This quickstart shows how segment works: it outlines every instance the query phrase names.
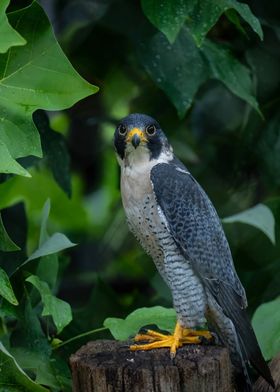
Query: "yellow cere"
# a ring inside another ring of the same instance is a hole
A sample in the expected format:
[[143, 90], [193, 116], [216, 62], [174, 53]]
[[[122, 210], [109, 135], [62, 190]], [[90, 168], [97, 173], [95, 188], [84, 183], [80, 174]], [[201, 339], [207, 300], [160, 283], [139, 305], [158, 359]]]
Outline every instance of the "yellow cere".
[[128, 142], [130, 142], [132, 138], [135, 134], [138, 134], [140, 138], [141, 142], [147, 142], [147, 139], [143, 131], [138, 128], [134, 127], [136, 128], [133, 128], [128, 132], [126, 140]]

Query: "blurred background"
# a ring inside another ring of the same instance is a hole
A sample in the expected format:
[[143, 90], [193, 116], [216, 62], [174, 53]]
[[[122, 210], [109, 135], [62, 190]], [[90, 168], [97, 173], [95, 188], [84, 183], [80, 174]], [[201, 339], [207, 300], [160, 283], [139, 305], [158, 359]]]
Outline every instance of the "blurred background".
[[[244, 34], [223, 15], [209, 34], [214, 41], [231, 49], [237, 59], [247, 66], [252, 76], [252, 85], [264, 118], [245, 102], [237, 97], [220, 81], [211, 79], [199, 86], [190, 109], [183, 118], [179, 118], [175, 107], [146, 70], [155, 53], [141, 53], [156, 30], [144, 15], [139, 2], [119, 1], [41, 1], [53, 24], [58, 40], [73, 65], [84, 78], [100, 87], [99, 93], [81, 101], [69, 110], [61, 113], [49, 113], [52, 128], [64, 134], [67, 140], [72, 176], [73, 196], [69, 201], [53, 183], [53, 195], [48, 191], [50, 197], [65, 197], [65, 203], [54, 205], [50, 220], [61, 230], [68, 233], [71, 239], [79, 244], [70, 254], [71, 261], [63, 274], [60, 291], [62, 295], [75, 305], [84, 304], [93, 293], [91, 313], [86, 321], [91, 325], [99, 325], [107, 314], [126, 314], [132, 309], [157, 303], [171, 305], [170, 296], [151, 261], [144, 253], [127, 229], [119, 193], [119, 171], [112, 144], [113, 132], [120, 119], [132, 112], [146, 113], [157, 119], [168, 136], [178, 157], [182, 160], [206, 190], [222, 218], [264, 201], [273, 211], [278, 225], [280, 202], [280, 117], [280, 51], [277, 15], [279, 8], [276, 2], [264, 5], [263, 0], [249, 3], [252, 10], [262, 21], [264, 32], [263, 41], [244, 23]], [[262, 302], [274, 298], [280, 291], [280, 259], [279, 246], [273, 246], [263, 234], [249, 225], [225, 225], [238, 273], [247, 290], [251, 312]], [[186, 77], [191, 79], [195, 62], [186, 71]], [[94, 311], [99, 304], [106, 314]], [[168, 75], [176, 83], [177, 74]], [[172, 61], [180, 67], [181, 58]], [[93, 299], [99, 293], [103, 301]]]
[[[120, 119], [132, 112], [146, 113], [157, 119], [172, 144], [176, 154], [185, 164], [209, 195], [221, 219], [242, 211], [262, 202], [271, 209], [275, 219], [276, 244], [274, 246], [263, 232], [249, 225], [238, 223], [224, 225], [238, 274], [247, 292], [251, 317], [260, 304], [273, 300], [280, 294], [280, 244], [279, 240], [280, 204], [280, 9], [277, 1], [254, 0], [245, 2], [261, 23], [264, 35], [263, 41], [249, 24], [234, 9], [224, 13], [214, 21], [204, 45], [196, 46], [187, 30], [182, 30], [172, 46], [146, 16], [139, 1], [115, 0], [41, 0], [40, 3], [49, 17], [60, 45], [74, 67], [82, 77], [100, 88], [99, 92], [80, 101], [71, 108], [63, 111], [37, 112], [33, 117], [42, 137], [44, 159], [24, 158], [20, 161], [27, 167], [32, 167], [32, 179], [21, 177], [12, 178], [14, 198], [9, 198], [10, 180], [0, 183], [2, 217], [8, 232], [16, 243], [30, 253], [37, 245], [43, 205], [48, 198], [52, 201], [48, 227], [50, 232], [61, 231], [77, 245], [59, 257], [59, 278], [55, 286], [56, 295], [71, 304], [74, 320], [63, 330], [62, 339], [66, 340], [85, 331], [101, 327], [106, 317], [123, 317], [139, 307], [158, 305], [172, 307], [171, 296], [149, 257], [145, 255], [127, 227], [120, 199], [119, 182], [119, 171], [112, 142], [114, 130]], [[53, 151], [48, 144], [44, 151], [44, 133], [50, 129], [55, 131], [54, 141], [60, 150]], [[61, 350], [66, 357], [91, 337], [75, 341]], [[2, 264], [9, 272], [11, 258], [21, 260], [19, 253], [3, 257]], [[23, 1], [13, 1], [9, 8], [22, 7]], [[97, 337], [108, 337], [110, 332], [104, 332]], [[60, 160], [54, 159], [52, 154], [58, 154]]]

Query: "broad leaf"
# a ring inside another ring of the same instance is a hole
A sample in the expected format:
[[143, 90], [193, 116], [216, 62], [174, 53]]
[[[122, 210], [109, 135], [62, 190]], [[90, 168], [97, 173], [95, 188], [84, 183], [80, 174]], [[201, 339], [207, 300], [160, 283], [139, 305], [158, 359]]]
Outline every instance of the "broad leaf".
[[82, 197], [82, 184], [80, 179], [74, 175], [72, 180], [73, 188], [73, 194], [70, 200], [57, 184], [54, 180], [50, 172], [42, 168], [39, 170], [31, 169], [32, 178], [28, 178], [16, 176], [0, 184], [0, 210], [13, 205], [21, 201], [24, 202], [27, 214], [29, 227], [29, 233], [34, 235], [34, 239], [31, 245], [33, 249], [36, 246], [38, 237], [38, 218], [42, 211], [42, 206], [49, 197], [52, 201], [52, 212], [50, 222], [62, 230], [73, 231], [86, 230], [89, 226], [89, 217], [84, 205]]
[[49, 238], [49, 236], [47, 230], [47, 224], [50, 212], [51, 205], [50, 200], [48, 198], [43, 207], [42, 216], [41, 227], [40, 231], [39, 246], [41, 247]]
[[24, 312], [19, 312], [17, 329], [14, 333], [13, 339], [16, 339], [17, 343], [17, 346], [21, 346], [30, 351], [35, 352], [39, 355], [45, 360], [48, 361], [51, 354], [51, 347], [47, 337], [44, 332], [40, 321], [38, 317], [38, 309], [32, 307], [31, 303], [31, 299], [29, 294], [27, 290], [25, 290], [26, 298], [25, 302], [20, 306], [19, 310]]
[[252, 12], [249, 6], [248, 5], [243, 3], [236, 0], [226, 0], [227, 11], [228, 10], [232, 10], [237, 12], [250, 26], [254, 32], [258, 35], [261, 40], [263, 40], [263, 32], [261, 24], [259, 20]]
[[[54, 287], [56, 282], [59, 265], [58, 262], [58, 254], [52, 254], [42, 257], [39, 262], [37, 269], [36, 274], [39, 278], [47, 283], [52, 290]], [[47, 227], [47, 222], [49, 217], [50, 209], [50, 200], [48, 199], [44, 205], [42, 215], [42, 219], [40, 233], [39, 246], [42, 246], [49, 238]]]
[[1, 373], [0, 384], [0, 391], [10, 391], [35, 392], [47, 392], [48, 390], [31, 380], [18, 364], [15, 359], [6, 349], [0, 341], [0, 369]]
[[39, 278], [47, 283], [51, 289], [55, 288], [58, 275], [59, 267], [59, 258], [57, 254], [52, 254], [47, 256], [41, 257], [38, 263], [38, 266], [36, 270], [36, 274]]
[[232, 9], [239, 13], [239, 14], [250, 26], [257, 35], [263, 40], [263, 34], [260, 22], [253, 14], [247, 4], [242, 4], [235, 0], [223, 0], [218, 2], [210, 0], [196, 0], [194, 3], [195, 5], [192, 10], [192, 12], [188, 15], [187, 24], [198, 46], [202, 44], [205, 37], [209, 30], [215, 25], [222, 14], [226, 11]]
[[21, 249], [10, 239], [10, 238], [7, 233], [2, 220], [1, 213], [0, 215], [0, 250], [5, 252], [16, 251]]
[[[43, 258], [47, 256], [54, 255], [59, 252], [66, 249], [77, 245], [73, 243], [63, 234], [61, 233], [54, 233], [54, 234], [47, 238], [38, 249], [37, 249], [19, 266], [15, 272], [27, 264], [31, 261], [36, 259], [39, 258]], [[48, 261], [48, 258], [44, 259]]]
[[69, 153], [67, 149], [66, 142], [64, 136], [57, 132], [53, 131], [50, 127], [48, 118], [45, 112], [41, 110], [37, 110], [33, 115], [33, 119], [40, 133], [43, 153], [46, 164], [51, 170], [55, 180], [68, 196], [70, 199], [71, 195], [71, 183], [70, 162], [70, 158]]
[[26, 279], [26, 280], [35, 286], [39, 292], [41, 296], [44, 307], [43, 306], [42, 316], [52, 316], [53, 320], [59, 334], [63, 330], [65, 326], [69, 324], [72, 320], [72, 314], [70, 305], [66, 302], [52, 295], [51, 291], [47, 283], [42, 281], [35, 275], [32, 275]]
[[[1, 115], [0, 127], [1, 135], [0, 142], [5, 145], [7, 151], [13, 159], [30, 155], [41, 157], [42, 153], [39, 134], [32, 120], [32, 113], [39, 108], [50, 110], [57, 110], [67, 108], [79, 100], [97, 91], [96, 87], [83, 80], [73, 68], [59, 46], [54, 36], [49, 22], [42, 8], [34, 1], [30, 6], [9, 14], [9, 20], [26, 39], [28, 43], [24, 46], [10, 48], [6, 54], [0, 55], [0, 109]], [[7, 163], [0, 162], [0, 172], [7, 172]], [[14, 173], [16, 169], [14, 166], [10, 172]], [[10, 158], [8, 163], [12, 165]]]
[[158, 86], [163, 90], [173, 103], [181, 117], [183, 116], [192, 103], [193, 98], [201, 84], [207, 80], [208, 74], [207, 66], [192, 38], [189, 34], [186, 29], [183, 29], [173, 45], [170, 44], [161, 32], [156, 34], [150, 39], [138, 46], [139, 58], [147, 72]]
[[208, 61], [210, 72], [210, 77], [217, 79], [224, 83], [231, 92], [249, 103], [254, 108], [259, 111], [258, 103], [253, 95], [253, 86], [249, 71], [250, 70], [235, 59], [229, 50], [227, 50], [220, 45], [215, 44], [207, 39], [202, 48], [203, 53], [206, 57]]
[[4, 318], [5, 317], [16, 319], [20, 316], [19, 315], [20, 310], [18, 306], [15, 306], [6, 301], [2, 301], [0, 309], [0, 317]]
[[[61, 367], [61, 360], [59, 361], [53, 358], [46, 357], [45, 353], [30, 350], [29, 348], [23, 347], [14, 347], [10, 349], [10, 352], [14, 357], [21, 368], [28, 372], [33, 372], [36, 376], [36, 383], [46, 386], [50, 387], [52, 391], [62, 390], [62, 384], [69, 383], [70, 381], [70, 377], [69, 370], [66, 363]], [[70, 391], [70, 384], [69, 389]]]
[[0, 269], [0, 296], [1, 296], [7, 300], [10, 303], [14, 305], [18, 305], [18, 302], [16, 298], [12, 287], [8, 276], [5, 271], [1, 268]]
[[76, 244], [72, 243], [64, 234], [60, 233], [55, 233], [47, 239], [40, 247], [31, 254], [27, 260], [28, 261], [30, 261], [40, 257], [51, 255], [71, 247], [76, 246]]
[[271, 211], [267, 206], [262, 204], [259, 204], [251, 208], [242, 212], [229, 217], [222, 219], [223, 223], [233, 223], [238, 222], [243, 223], [254, 226], [260, 230], [270, 239], [273, 244], [275, 244], [275, 220], [273, 215]]
[[176, 0], [142, 0], [141, 2], [143, 10], [148, 19], [163, 33], [165, 34], [171, 44], [174, 42], [180, 30], [184, 24], [188, 16], [191, 12], [194, 6], [194, 1]]
[[6, 15], [6, 10], [9, 4], [10, 0], [1, 0], [0, 5], [0, 53], [4, 53], [12, 46], [24, 45], [26, 44], [26, 40], [10, 25], [8, 19]]
[[263, 354], [265, 359], [269, 360], [273, 357], [280, 352], [280, 296], [274, 300], [270, 302], [260, 305], [255, 312], [252, 319], [252, 324], [254, 329]]
[[252, 93], [253, 87], [248, 69], [234, 58], [230, 51], [223, 48], [207, 40], [201, 49], [197, 48], [187, 29], [183, 28], [177, 38], [173, 45], [169, 44], [166, 38], [161, 33], [157, 33], [140, 44], [138, 48], [138, 56], [147, 72], [158, 86], [162, 89], [172, 102], [177, 109], [179, 116], [182, 117], [190, 106], [197, 91], [205, 81], [211, 78], [217, 79], [226, 85], [231, 92], [246, 101], [258, 111], [258, 104]]
[[61, 358], [57, 357], [58, 358], [51, 358], [49, 362], [41, 362], [37, 368], [36, 381], [41, 384], [49, 386], [51, 390], [68, 391], [72, 391], [71, 375], [69, 367], [67, 361]]
[[262, 40], [263, 36], [262, 29], [259, 21], [252, 13], [248, 5], [240, 3], [235, 0], [222, 0], [218, 2], [210, 0], [194, 0], [190, 1], [180, 0], [142, 0], [142, 7], [145, 14], [148, 18], [160, 31], [166, 35], [171, 44], [174, 42], [185, 21], [198, 46], [200, 46], [209, 30], [213, 27], [224, 12], [231, 9], [235, 10], [251, 27], [259, 36]]
[[136, 335], [141, 327], [152, 324], [156, 324], [158, 328], [171, 332], [174, 330], [176, 321], [176, 314], [174, 309], [169, 309], [159, 306], [148, 308], [141, 308], [136, 310], [128, 315], [125, 319], [115, 318], [107, 318], [104, 322], [104, 327], [109, 328], [111, 333], [115, 339], [120, 340], [125, 340], [132, 336]]
[[[31, 177], [27, 170], [24, 169], [12, 156], [6, 145], [3, 141], [0, 140], [0, 172], [5, 173], [9, 173], [16, 174], [27, 177]], [[1, 118], [0, 120], [0, 130], [1, 128]]]

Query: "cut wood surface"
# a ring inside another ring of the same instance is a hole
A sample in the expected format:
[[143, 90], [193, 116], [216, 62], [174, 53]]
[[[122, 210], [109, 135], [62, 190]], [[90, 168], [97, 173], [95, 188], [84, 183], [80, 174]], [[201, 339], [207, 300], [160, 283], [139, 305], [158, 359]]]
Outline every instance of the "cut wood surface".
[[177, 351], [175, 359], [171, 360], [168, 349], [159, 349], [148, 351], [139, 351], [133, 352], [129, 350], [129, 342], [121, 342], [110, 340], [103, 340], [88, 343], [71, 356], [70, 360], [73, 382], [73, 392], [80, 392], [164, 392], [234, 392], [231, 380], [231, 365], [226, 348], [215, 346], [187, 345]]

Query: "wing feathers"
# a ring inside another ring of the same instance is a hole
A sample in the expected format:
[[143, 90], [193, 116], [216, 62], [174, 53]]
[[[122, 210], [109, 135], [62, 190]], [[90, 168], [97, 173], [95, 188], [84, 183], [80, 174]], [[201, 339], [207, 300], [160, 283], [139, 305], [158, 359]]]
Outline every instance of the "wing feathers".
[[151, 179], [155, 195], [161, 209], [168, 223], [170, 231], [181, 250], [187, 258], [191, 260], [193, 267], [202, 278], [207, 280], [210, 286], [213, 280], [213, 290], [218, 288], [216, 281], [221, 280], [232, 287], [240, 297], [244, 306], [246, 306], [246, 299], [244, 290], [235, 272], [229, 247], [222, 228], [220, 221], [214, 208], [208, 197], [191, 175], [185, 172], [176, 170], [177, 166], [169, 164], [159, 164], [154, 166], [151, 172]]
[[227, 317], [231, 319], [235, 327], [243, 349], [247, 358], [260, 374], [273, 386], [273, 381], [266, 363], [263, 358], [253, 330], [245, 310], [247, 303], [244, 289], [235, 271], [229, 246], [219, 219], [214, 207], [204, 191], [190, 174], [186, 170], [182, 164], [177, 162], [166, 164], [162, 163], [155, 165], [151, 171], [151, 179], [156, 199], [165, 218], [168, 223], [168, 227], [174, 239], [182, 253], [192, 264], [193, 268], [211, 293]]

